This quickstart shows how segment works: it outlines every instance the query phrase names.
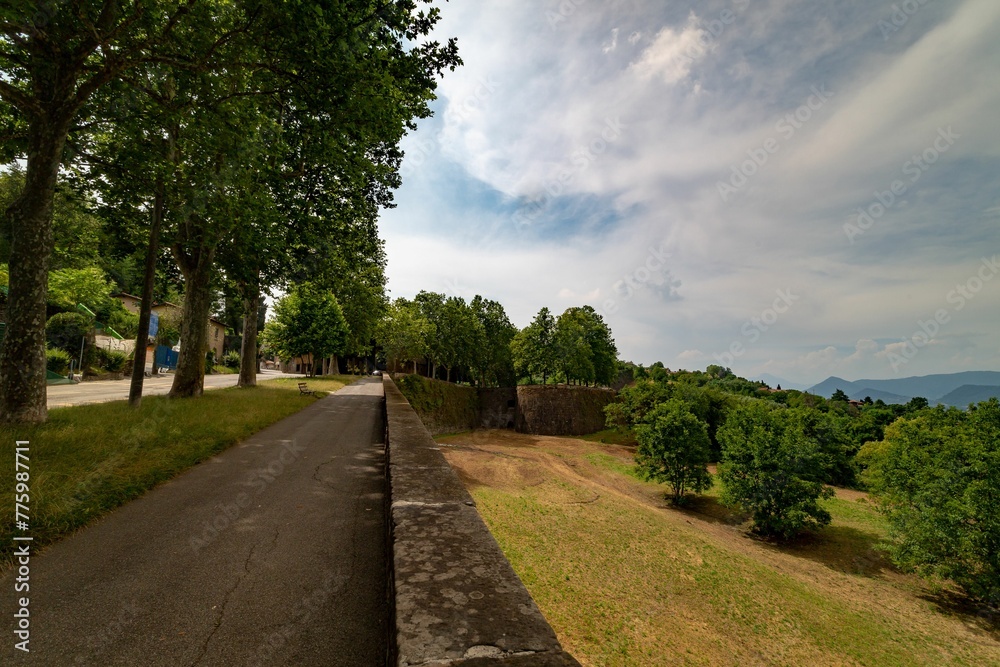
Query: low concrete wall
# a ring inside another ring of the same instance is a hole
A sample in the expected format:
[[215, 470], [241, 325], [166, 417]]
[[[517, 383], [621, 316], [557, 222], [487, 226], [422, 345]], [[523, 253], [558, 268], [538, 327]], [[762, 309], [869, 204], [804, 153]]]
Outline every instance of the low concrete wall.
[[559, 385], [530, 385], [517, 387], [517, 412], [516, 431], [523, 433], [542, 435], [584, 435], [603, 430], [606, 426], [604, 407], [616, 399], [616, 391], [605, 388]]
[[395, 632], [395, 664], [399, 667], [423, 665], [450, 665], [465, 667], [506, 667], [510, 666], [579, 667], [579, 663], [563, 651], [555, 635], [481, 519], [470, 496], [415, 413], [389, 377], [384, 377], [390, 498], [390, 542], [392, 550]]

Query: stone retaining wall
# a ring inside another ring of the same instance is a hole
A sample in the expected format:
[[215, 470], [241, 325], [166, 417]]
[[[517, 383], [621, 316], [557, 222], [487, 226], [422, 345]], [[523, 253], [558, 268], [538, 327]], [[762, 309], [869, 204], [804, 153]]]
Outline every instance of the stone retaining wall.
[[615, 400], [616, 392], [606, 388], [558, 385], [530, 385], [517, 387], [517, 418], [515, 427], [518, 432], [539, 435], [584, 435], [603, 430], [606, 426], [604, 407]]
[[409, 404], [389, 377], [383, 379], [385, 389], [392, 567], [395, 627], [395, 666], [406, 667], [421, 665], [449, 665], [465, 667], [579, 667], [579, 663], [562, 649], [554, 633], [503, 554], [478, 513], [472, 499]]

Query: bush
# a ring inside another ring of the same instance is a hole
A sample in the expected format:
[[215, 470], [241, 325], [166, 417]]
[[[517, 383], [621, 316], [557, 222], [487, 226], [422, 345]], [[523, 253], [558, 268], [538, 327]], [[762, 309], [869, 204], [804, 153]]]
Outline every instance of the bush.
[[222, 360], [224, 366], [234, 369], [238, 369], [240, 367], [241, 359], [241, 353], [235, 350], [232, 350], [225, 354]]
[[206, 368], [213, 368], [216, 364], [216, 354], [214, 349], [210, 349], [206, 354]]
[[68, 312], [54, 314], [46, 324], [46, 341], [51, 346], [65, 351], [71, 354], [79, 353], [82, 339], [88, 337], [92, 328], [92, 324], [89, 318], [79, 313]]
[[782, 409], [772, 409], [762, 403], [756, 402], [731, 410], [718, 432], [723, 455], [718, 471], [723, 487], [722, 500], [724, 504], [744, 510], [752, 516], [753, 530], [759, 534], [787, 539], [805, 529], [817, 528], [830, 523], [830, 514], [819, 505], [819, 499], [833, 497], [833, 489], [824, 485], [828, 464], [817, 442], [805, 435], [795, 417]]
[[118, 301], [115, 301], [116, 307], [112, 308], [106, 322], [107, 326], [109, 326], [126, 339], [134, 339], [138, 332], [139, 318], [138, 314], [133, 313], [124, 308]]
[[655, 407], [646, 417], [646, 422], [635, 427], [639, 447], [635, 457], [638, 469], [648, 480], [670, 483], [673, 493], [672, 500], [673, 504], [681, 504], [688, 489], [699, 494], [712, 486], [712, 480], [707, 468], [710, 454], [710, 445], [706, 424], [693, 414], [683, 402], [673, 399]]
[[126, 353], [114, 350], [108, 350], [101, 348], [97, 348], [95, 363], [108, 372], [119, 372], [123, 370], [128, 359], [128, 355]]
[[887, 517], [891, 536], [886, 547], [893, 561], [903, 569], [927, 576], [950, 578], [973, 597], [1000, 607], [1000, 524], [996, 504], [1000, 496], [1000, 401], [991, 399], [965, 411], [941, 407], [898, 420], [886, 428], [884, 440], [865, 444], [858, 458], [869, 466], [864, 475], [877, 508]]
[[46, 347], [46, 366], [48, 370], [65, 376], [68, 372], [72, 357], [69, 353], [62, 349]]

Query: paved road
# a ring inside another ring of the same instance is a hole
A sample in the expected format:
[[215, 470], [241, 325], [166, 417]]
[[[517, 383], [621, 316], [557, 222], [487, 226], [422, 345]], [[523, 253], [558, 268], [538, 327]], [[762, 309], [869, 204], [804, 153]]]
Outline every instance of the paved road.
[[[131, 380], [127, 379], [119, 381], [82, 382], [74, 385], [52, 385], [47, 387], [47, 406], [50, 408], [127, 399]], [[144, 379], [143, 396], [168, 394], [173, 381], [173, 374]], [[227, 374], [225, 375], [206, 375], [204, 384], [205, 390], [235, 386], [238, 380], [238, 374]], [[305, 378], [300, 374], [288, 374], [275, 371], [260, 371], [258, 375], [258, 382], [280, 378]]]
[[14, 572], [0, 577], [1, 665], [239, 666], [270, 665], [365, 667], [384, 664], [387, 637], [384, 444], [381, 380], [367, 378], [345, 388], [156, 489], [34, 557], [30, 564], [31, 653], [25, 654], [13, 648]]

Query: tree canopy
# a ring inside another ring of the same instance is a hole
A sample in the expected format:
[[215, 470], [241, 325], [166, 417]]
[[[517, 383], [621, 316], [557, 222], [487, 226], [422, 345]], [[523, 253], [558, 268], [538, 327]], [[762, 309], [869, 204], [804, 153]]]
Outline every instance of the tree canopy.
[[287, 359], [302, 355], [311, 354], [313, 359], [312, 374], [316, 373], [316, 361], [331, 355], [344, 353], [348, 339], [349, 329], [337, 299], [332, 293], [309, 283], [294, 285], [290, 292], [275, 303], [274, 309], [275, 317], [266, 325], [265, 332], [269, 347], [280, 357]]
[[1000, 496], [1000, 402], [993, 400], [970, 407], [969, 411], [940, 407], [899, 419], [886, 428], [883, 440], [869, 443], [861, 450], [860, 459], [868, 466], [864, 477], [878, 508], [887, 517], [891, 536], [885, 546], [894, 562], [905, 570], [916, 571], [924, 575], [952, 579], [974, 597], [996, 604], [1000, 601], [1000, 521], [996, 504]]
[[[170, 395], [200, 394], [204, 370], [205, 326], [220, 282], [241, 293], [248, 340], [252, 342], [261, 291], [299, 281], [323, 282], [337, 292], [353, 331], [352, 349], [366, 349], [383, 301], [382, 251], [369, 252], [378, 209], [392, 205], [392, 190], [399, 185], [400, 141], [430, 109], [439, 76], [460, 64], [454, 39], [443, 43], [429, 38], [441, 14], [428, 0], [401, 0], [373, 5], [369, 2], [309, 2], [194, 0], [180, 4], [158, 0], [83, 0], [38, 8], [28, 3], [0, 8], [0, 135], [5, 136], [0, 161], [27, 159], [22, 188], [10, 190], [3, 225], [10, 259], [9, 328], [0, 359], [0, 415], [10, 421], [40, 421], [45, 418], [44, 310], [53, 226], [53, 204], [63, 166], [80, 172], [78, 186], [95, 190], [133, 253], [141, 248], [146, 261], [139, 335], [145, 330], [153, 275], [163, 271], [160, 237], [184, 280], [181, 356]], [[349, 274], [336, 282], [300, 258], [323, 246], [339, 248], [338, 258]], [[135, 254], [119, 262], [121, 276], [134, 280]], [[83, 214], [73, 217], [75, 229], [90, 229]], [[255, 345], [246, 345], [243, 361], [256, 360]]]

